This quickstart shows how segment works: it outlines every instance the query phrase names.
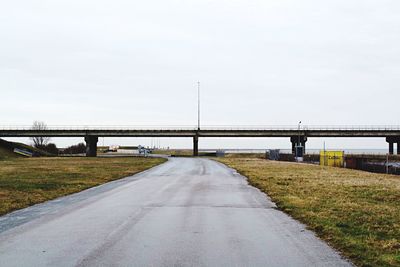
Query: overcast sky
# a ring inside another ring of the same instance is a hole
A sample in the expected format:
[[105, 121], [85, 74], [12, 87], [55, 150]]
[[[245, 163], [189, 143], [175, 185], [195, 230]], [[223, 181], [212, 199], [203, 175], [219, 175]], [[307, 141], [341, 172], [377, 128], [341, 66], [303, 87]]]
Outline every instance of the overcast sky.
[[[41, 120], [50, 125], [196, 125], [196, 82], [201, 80], [202, 96], [202, 125], [296, 125], [300, 119], [307, 125], [368, 125], [399, 124], [400, 76], [400, 0], [326, 0], [194, 1], [116, 1], [72, 1], [29, 1], [13, 0], [0, 3], [0, 56], [1, 124], [20, 124], [29, 125], [35, 120]], [[290, 147], [289, 140], [283, 139], [201, 139], [201, 147]], [[386, 147], [384, 139], [359, 140], [329, 139], [329, 144], [334, 147]], [[162, 139], [162, 145], [190, 147], [191, 140]], [[104, 142], [132, 144], [150, 142], [150, 139], [130, 139], [109, 139]], [[60, 145], [72, 143], [79, 139], [52, 139]], [[309, 141], [309, 146], [319, 148], [324, 140], [318, 139]]]

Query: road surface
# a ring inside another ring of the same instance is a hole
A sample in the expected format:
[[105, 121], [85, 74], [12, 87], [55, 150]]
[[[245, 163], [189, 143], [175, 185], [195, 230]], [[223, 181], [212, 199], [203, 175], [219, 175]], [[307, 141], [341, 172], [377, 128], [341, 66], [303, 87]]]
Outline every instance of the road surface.
[[223, 165], [208, 159], [190, 158], [171, 158], [168, 162], [137, 175], [113, 182], [72, 195], [15, 212], [0, 218], [0, 266], [201, 266], [352, 266], [302, 225], [276, 209], [274, 204], [260, 191], [248, 185], [245, 178]]

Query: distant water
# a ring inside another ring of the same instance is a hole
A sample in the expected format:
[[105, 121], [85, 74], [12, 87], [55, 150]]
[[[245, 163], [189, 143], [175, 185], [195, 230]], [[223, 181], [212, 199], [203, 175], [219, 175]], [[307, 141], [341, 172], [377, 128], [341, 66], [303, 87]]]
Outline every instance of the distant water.
[[[326, 149], [329, 150], [334, 150], [343, 151], [347, 154], [376, 154], [374, 155], [380, 154], [384, 155], [388, 153], [388, 149]], [[220, 149], [228, 153], [265, 153], [265, 152], [270, 149]], [[321, 149], [307, 149], [306, 147], [306, 153], [309, 154], [319, 154]], [[291, 149], [279, 149], [281, 153], [292, 153]], [[200, 149], [200, 151], [205, 152], [214, 152], [218, 149]]]

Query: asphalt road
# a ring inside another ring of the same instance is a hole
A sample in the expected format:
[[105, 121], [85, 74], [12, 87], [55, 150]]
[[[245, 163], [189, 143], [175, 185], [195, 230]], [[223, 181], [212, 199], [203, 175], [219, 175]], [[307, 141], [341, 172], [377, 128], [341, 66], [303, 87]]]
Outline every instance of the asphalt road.
[[263, 193], [247, 184], [245, 178], [223, 165], [207, 159], [181, 158], [172, 158], [166, 163], [140, 174], [87, 190], [83, 192], [18, 211], [0, 218], [0, 266], [201, 266], [351, 266], [348, 262], [342, 259], [337, 253], [299, 223], [276, 209], [274, 204]]

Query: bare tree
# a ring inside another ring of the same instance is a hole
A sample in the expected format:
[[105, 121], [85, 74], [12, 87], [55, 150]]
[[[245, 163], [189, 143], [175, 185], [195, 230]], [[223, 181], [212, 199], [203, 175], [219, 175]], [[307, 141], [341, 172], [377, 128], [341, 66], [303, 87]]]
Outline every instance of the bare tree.
[[[50, 139], [50, 137], [43, 137], [38, 136], [34, 137], [31, 137], [32, 140], [34, 144], [34, 147], [39, 148], [41, 148], [45, 146], [49, 143]], [[35, 121], [32, 126], [32, 130], [38, 130], [38, 131], [47, 129], [47, 125], [44, 122], [40, 121]]]

